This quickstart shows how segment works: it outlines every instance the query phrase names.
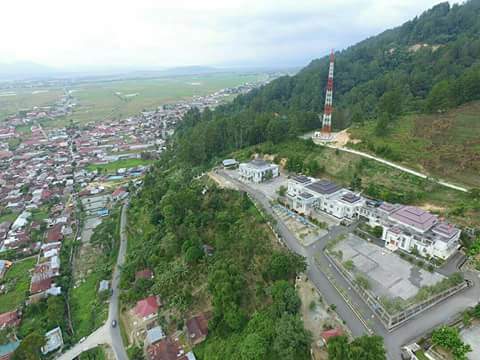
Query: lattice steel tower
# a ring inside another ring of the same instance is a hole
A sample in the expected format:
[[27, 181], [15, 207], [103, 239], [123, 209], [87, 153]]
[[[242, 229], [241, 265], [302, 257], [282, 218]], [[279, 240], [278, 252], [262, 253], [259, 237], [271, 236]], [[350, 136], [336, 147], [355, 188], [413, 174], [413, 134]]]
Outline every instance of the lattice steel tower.
[[334, 66], [334, 52], [332, 49], [330, 56], [330, 60], [328, 77], [326, 91], [324, 108], [324, 112], [322, 122], [322, 128], [321, 132], [326, 135], [331, 135], [331, 120], [333, 108], [332, 106], [333, 102], [333, 88]]

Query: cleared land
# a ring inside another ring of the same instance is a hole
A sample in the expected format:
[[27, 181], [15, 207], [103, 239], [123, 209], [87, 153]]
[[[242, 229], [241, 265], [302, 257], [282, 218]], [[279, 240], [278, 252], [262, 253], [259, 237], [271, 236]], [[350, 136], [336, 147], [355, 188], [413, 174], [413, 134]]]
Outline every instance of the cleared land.
[[0, 295], [0, 313], [14, 310], [24, 302], [30, 286], [30, 274], [29, 270], [33, 268], [36, 262], [36, 258], [30, 258], [14, 263], [13, 266], [7, 272], [3, 280], [3, 284], [6, 286], [6, 293]]
[[352, 148], [377, 154], [388, 159], [407, 165], [418, 170], [425, 171], [430, 174], [469, 186], [480, 187], [480, 179], [478, 175], [480, 169], [480, 102], [473, 102], [442, 114], [424, 115], [411, 115], [400, 118], [392, 125], [387, 135], [381, 137], [375, 136], [375, 123], [370, 122], [358, 127], [353, 127], [349, 129], [352, 139], [362, 140], [356, 144], [348, 144]]

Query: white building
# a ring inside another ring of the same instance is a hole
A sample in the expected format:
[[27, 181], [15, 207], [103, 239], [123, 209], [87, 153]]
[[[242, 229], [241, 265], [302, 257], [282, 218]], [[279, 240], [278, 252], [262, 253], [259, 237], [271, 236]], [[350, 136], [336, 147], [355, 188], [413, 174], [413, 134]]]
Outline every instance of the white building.
[[333, 216], [339, 219], [353, 219], [357, 217], [360, 209], [365, 203], [364, 198], [327, 180], [319, 180], [304, 176], [296, 176], [289, 179], [287, 191], [287, 198], [291, 207], [297, 212], [308, 216], [312, 216], [314, 212], [323, 212]]
[[50, 352], [58, 349], [63, 346], [63, 340], [62, 333], [60, 327], [58, 327], [53, 329], [45, 334], [46, 342], [46, 344], [41, 348], [42, 354], [46, 354]]
[[421, 255], [427, 257], [436, 257], [442, 259], [446, 259], [455, 253], [459, 246], [460, 230], [452, 225], [440, 220], [437, 216], [419, 208], [412, 206], [407, 206], [396, 204], [383, 203], [377, 207], [369, 205], [365, 206], [361, 211], [361, 215], [367, 218], [372, 226], [381, 226], [383, 230], [382, 239], [385, 240], [385, 246], [392, 251], [399, 249], [409, 252], [416, 251]]
[[325, 213], [340, 219], [350, 220], [359, 217], [365, 218], [371, 226], [381, 226], [383, 231], [382, 238], [385, 242], [385, 247], [393, 251], [399, 249], [409, 252], [417, 251], [422, 256], [446, 259], [455, 253], [459, 246], [459, 240], [461, 231], [452, 225], [440, 220], [437, 216], [416, 207], [397, 204], [391, 204], [384, 202], [367, 200], [358, 194], [343, 188], [327, 180], [319, 180], [304, 176], [295, 176], [288, 179], [287, 199], [291, 208], [301, 214], [312, 217], [316, 213]]
[[279, 176], [279, 166], [259, 159], [255, 159], [247, 163], [241, 163], [239, 166], [239, 171], [240, 175], [243, 180], [256, 183], [260, 183]]

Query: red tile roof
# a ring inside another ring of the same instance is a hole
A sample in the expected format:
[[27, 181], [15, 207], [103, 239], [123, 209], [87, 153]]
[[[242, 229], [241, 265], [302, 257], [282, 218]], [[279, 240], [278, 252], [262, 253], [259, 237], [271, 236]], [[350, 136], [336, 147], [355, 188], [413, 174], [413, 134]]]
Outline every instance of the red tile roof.
[[151, 279], [153, 276], [153, 272], [149, 269], [146, 269], [136, 272], [135, 276], [135, 280], [142, 279]]
[[21, 320], [19, 316], [19, 314], [16, 310], [14, 311], [8, 312], [0, 314], [0, 328], [1, 328], [5, 326], [17, 326], [19, 325]]
[[194, 344], [200, 343], [205, 339], [208, 334], [208, 321], [204, 314], [200, 314], [189, 319], [186, 324], [188, 337], [190, 341]]
[[60, 224], [56, 224], [48, 231], [47, 236], [46, 242], [50, 243], [51, 242], [57, 242], [62, 240], [63, 238], [63, 236], [61, 232], [62, 228], [62, 225]]
[[328, 342], [330, 338], [343, 335], [343, 331], [339, 328], [335, 328], [337, 329], [333, 329], [325, 331], [321, 333], [321, 336], [325, 343], [327, 343]]
[[53, 282], [53, 279], [51, 278], [46, 278], [48, 279], [41, 280], [37, 282], [32, 283], [31, 286], [31, 293], [35, 294], [36, 293], [42, 292], [48, 290], [51, 286]]
[[142, 300], [138, 301], [134, 309], [135, 314], [138, 316], [143, 318], [149, 316], [149, 315], [157, 313], [159, 306], [157, 299], [155, 296], [150, 296]]
[[151, 360], [185, 360], [186, 357], [179, 343], [169, 338], [167, 338], [155, 343], [155, 344], [151, 345], [147, 348], [148, 358]]

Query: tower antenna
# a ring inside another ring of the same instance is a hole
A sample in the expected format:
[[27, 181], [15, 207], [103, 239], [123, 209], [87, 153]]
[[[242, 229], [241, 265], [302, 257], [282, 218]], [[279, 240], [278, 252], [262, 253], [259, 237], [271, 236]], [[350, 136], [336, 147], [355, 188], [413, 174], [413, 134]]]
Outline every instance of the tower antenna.
[[322, 120], [322, 137], [330, 138], [331, 134], [331, 122], [333, 107], [333, 90], [334, 68], [334, 51], [333, 48], [330, 54], [330, 59], [328, 76], [325, 99], [323, 119]]

